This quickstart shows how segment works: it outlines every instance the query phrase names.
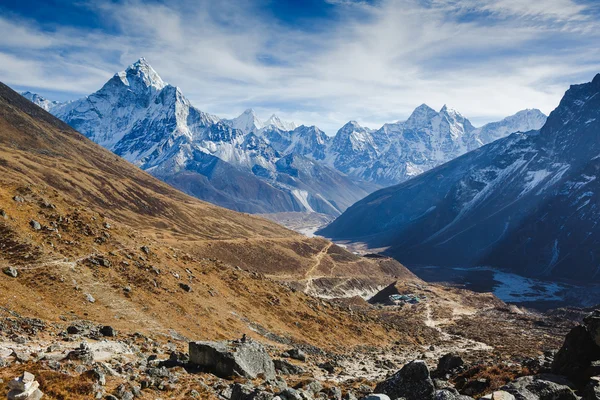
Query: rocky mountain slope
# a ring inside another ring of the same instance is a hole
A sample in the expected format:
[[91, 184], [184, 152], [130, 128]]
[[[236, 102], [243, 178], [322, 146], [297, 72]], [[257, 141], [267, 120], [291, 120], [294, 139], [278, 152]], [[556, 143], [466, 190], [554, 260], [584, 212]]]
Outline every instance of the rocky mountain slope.
[[251, 109], [234, 120], [223, 120], [194, 108], [179, 88], [167, 84], [143, 58], [124, 70], [116, 74], [101, 89], [85, 98], [72, 102], [56, 104], [30, 94], [24, 94], [27, 98], [46, 109], [97, 143], [188, 194], [234, 210], [255, 213], [294, 211], [308, 211], [336, 215], [375, 189], [374, 185], [356, 181], [323, 164], [312, 161], [323, 157], [324, 150], [318, 148], [327, 138], [325, 134], [314, 127], [299, 127], [287, 133], [289, 144], [286, 148], [271, 145], [261, 131], [267, 129], [276, 130], [293, 128], [293, 124], [282, 122], [276, 115], [261, 123]]
[[355, 205], [320, 233], [328, 237], [365, 242], [371, 246], [389, 248], [385, 252], [409, 264], [452, 266], [471, 266], [486, 265], [511, 270], [520, 274], [592, 282], [599, 281], [597, 249], [600, 241], [598, 226], [598, 186], [600, 115], [600, 74], [590, 83], [572, 86], [540, 131], [517, 133], [467, 154], [402, 184], [376, 192]]
[[[99, 146], [0, 83], [0, 357], [0, 396], [11, 390], [13, 395], [41, 391], [47, 399], [185, 399], [194, 398], [221, 399], [281, 398], [332, 399], [363, 397], [377, 390], [396, 390], [385, 377], [408, 362], [402, 375], [413, 369], [415, 357], [427, 360], [416, 364], [425, 373], [413, 375], [419, 385], [425, 384], [429, 393], [448, 392], [455, 383], [465, 393], [491, 392], [511, 378], [527, 374], [524, 357], [535, 363], [544, 351], [559, 348], [563, 336], [574, 323], [568, 318], [543, 315], [507, 306], [492, 295], [471, 293], [460, 289], [424, 284], [394, 260], [356, 256], [323, 239], [308, 239], [268, 221], [210, 205], [183, 194]], [[254, 348], [230, 356], [238, 362], [260, 358], [264, 373], [261, 377], [255, 362], [244, 363], [236, 378], [210, 367], [220, 355], [215, 353], [201, 366], [190, 342], [231, 339], [227, 342], [205, 344], [227, 354], [232, 349]], [[417, 295], [423, 302], [396, 306], [368, 303], [359, 297], [327, 299], [339, 295], [339, 289], [364, 288], [352, 282], [388, 288], [384, 292]], [[460, 353], [461, 366], [442, 362], [436, 371], [439, 386], [434, 389], [428, 368], [434, 368], [442, 355], [450, 351]], [[488, 371], [489, 381], [481, 382], [481, 370]], [[500, 366], [495, 374], [481, 365]]]

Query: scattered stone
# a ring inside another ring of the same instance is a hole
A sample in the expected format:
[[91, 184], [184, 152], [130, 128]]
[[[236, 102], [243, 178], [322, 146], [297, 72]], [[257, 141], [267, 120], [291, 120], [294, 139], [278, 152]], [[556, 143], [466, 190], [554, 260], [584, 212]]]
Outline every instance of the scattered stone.
[[117, 332], [116, 331], [113, 327], [107, 325], [102, 327], [101, 327], [99, 331], [100, 334], [107, 337], [113, 337], [117, 336]]
[[148, 255], [150, 254], [150, 250], [148, 246], [142, 246], [141, 249], [144, 253]]
[[285, 360], [275, 359], [273, 361], [276, 371], [281, 374], [286, 375], [300, 375], [305, 372], [303, 368], [295, 365]]
[[41, 224], [37, 221], [35, 220], [31, 220], [29, 224], [35, 230], [41, 230], [42, 228]]
[[66, 358], [70, 360], [80, 360], [85, 362], [89, 362], [93, 361], [93, 352], [88, 343], [82, 341], [79, 348], [71, 351], [68, 353]]
[[464, 394], [470, 395], [474, 395], [483, 392], [487, 390], [490, 384], [489, 380], [484, 378], [480, 378], [475, 380], [470, 381], [466, 384], [462, 390]]
[[403, 397], [407, 400], [433, 400], [435, 391], [434, 385], [428, 368], [424, 361], [418, 360], [407, 364], [399, 371], [386, 380], [378, 384], [375, 389], [375, 392], [385, 394], [394, 399]]
[[39, 383], [35, 379], [34, 375], [28, 372], [24, 372], [22, 376], [11, 381], [10, 381], [8, 385], [10, 390], [7, 396], [8, 400], [38, 400], [42, 398], [43, 394], [39, 389]]
[[234, 376], [242, 376], [247, 378], [254, 379], [263, 374], [264, 379], [271, 380], [275, 379], [275, 368], [272, 359], [261, 344], [247, 339], [245, 342], [239, 341], [207, 342], [189, 342], [189, 349], [190, 362], [204, 368], [208, 371], [220, 377], [226, 378]]
[[326, 362], [319, 364], [318, 367], [324, 370], [330, 374], [333, 374], [335, 371], [335, 365], [330, 361], [326, 361]]
[[95, 303], [96, 300], [95, 299], [91, 294], [86, 294], [86, 300], [91, 303]]
[[279, 393], [279, 397], [283, 400], [304, 400], [301, 395], [299, 391], [292, 388], [287, 388], [285, 389]]
[[183, 283], [179, 283], [180, 288], [187, 292], [191, 292], [192, 290], [191, 286], [190, 286], [187, 284]]
[[18, 195], [17, 195], [13, 197], [13, 200], [16, 202], [20, 203], [24, 203], [25, 201], [26, 200], [22, 197]]
[[47, 201], [42, 201], [40, 204], [40, 205], [42, 208], [51, 209], [56, 209], [56, 206], [53, 204]]
[[6, 210], [0, 209], [0, 217], [4, 219], [7, 219], [8, 217], [6, 212], [4, 211]]
[[72, 335], [76, 334], [80, 334], [82, 331], [79, 326], [73, 325], [69, 325], [71, 326], [67, 327], [67, 333]]
[[494, 391], [491, 396], [491, 400], [516, 400], [515, 396], [505, 391]]
[[9, 355], [11, 356], [17, 361], [23, 363], [30, 361], [31, 357], [29, 353], [26, 352], [21, 350], [17, 350], [13, 349], [12, 353]]
[[298, 360], [304, 362], [306, 361], [306, 355], [302, 350], [294, 348], [293, 348], [289, 350], [288, 350], [281, 355], [284, 357], [286, 357]]
[[13, 278], [17, 278], [18, 276], [18, 272], [16, 268], [12, 267], [7, 267], [3, 269], [3, 273]]
[[438, 362], [437, 367], [435, 371], [436, 375], [443, 376], [463, 366], [465, 361], [459, 356], [452, 353], [450, 353], [443, 356]]

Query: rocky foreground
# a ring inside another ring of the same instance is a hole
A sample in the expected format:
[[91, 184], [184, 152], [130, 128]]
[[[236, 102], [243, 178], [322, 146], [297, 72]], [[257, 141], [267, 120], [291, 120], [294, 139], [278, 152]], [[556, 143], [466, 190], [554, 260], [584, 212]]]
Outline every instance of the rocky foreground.
[[358, 399], [376, 400], [399, 399], [411, 400], [496, 399], [541, 400], [600, 399], [600, 309], [585, 317], [583, 323], [572, 329], [557, 352], [549, 351], [538, 357], [491, 363], [451, 353], [444, 355], [431, 367], [431, 361], [413, 360], [401, 366], [375, 354], [380, 370], [388, 370], [374, 379], [367, 379], [363, 373], [349, 379], [347, 358], [331, 355], [317, 348], [297, 346], [285, 349], [244, 336], [236, 340], [222, 341], [188, 341], [180, 337], [153, 337], [140, 333], [119, 332], [112, 327], [99, 325], [86, 321], [47, 324], [43, 320], [26, 318], [4, 309], [7, 314], [0, 322], [0, 395], [7, 395], [9, 399], [72, 399], [87, 398], [116, 400], [147, 399], [190, 399], [265, 400]]

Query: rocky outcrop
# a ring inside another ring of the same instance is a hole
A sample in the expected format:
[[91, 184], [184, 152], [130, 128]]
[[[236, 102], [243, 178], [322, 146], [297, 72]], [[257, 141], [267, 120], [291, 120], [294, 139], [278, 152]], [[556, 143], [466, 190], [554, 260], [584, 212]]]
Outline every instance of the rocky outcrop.
[[223, 377], [243, 376], [247, 378], [254, 379], [261, 375], [265, 379], [270, 380], [275, 378], [275, 368], [272, 359], [260, 343], [249, 340], [245, 341], [201, 342], [189, 342], [189, 349], [190, 363], [194, 364], [218, 376]]
[[394, 399], [399, 398], [404, 398], [407, 400], [434, 400], [435, 388], [428, 368], [424, 361], [418, 360], [410, 362], [399, 371], [386, 380], [378, 384], [375, 389], [375, 392], [385, 394]]

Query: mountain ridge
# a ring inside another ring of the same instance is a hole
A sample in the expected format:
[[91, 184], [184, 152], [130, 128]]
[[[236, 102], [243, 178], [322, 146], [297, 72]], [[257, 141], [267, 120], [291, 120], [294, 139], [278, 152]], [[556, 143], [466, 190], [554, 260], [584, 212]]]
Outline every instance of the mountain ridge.
[[[80, 100], [57, 104], [30, 93], [25, 96], [116, 154], [192, 195], [238, 211], [257, 213], [298, 212], [317, 212], [336, 217], [348, 207], [383, 186], [398, 183], [482, 145], [477, 129], [461, 114], [445, 106], [438, 112], [424, 104], [416, 108], [407, 121], [388, 124], [377, 130], [360, 127], [356, 122], [349, 122], [332, 138], [316, 127], [284, 122], [274, 114], [263, 123], [252, 109], [247, 109], [237, 118], [226, 120], [199, 110], [192, 105], [180, 89], [164, 82], [146, 60], [142, 58], [114, 76], [98, 91]], [[517, 129], [534, 125], [545, 116], [539, 112], [518, 114], [485, 128], [483, 137], [495, 139]]]
[[595, 281], [599, 279], [595, 249], [600, 241], [600, 235], [595, 222], [598, 216], [597, 177], [600, 148], [596, 145], [600, 118], [600, 74], [587, 84], [572, 85], [540, 131], [516, 133], [473, 151], [404, 183], [374, 193], [352, 206], [339, 218], [321, 232], [326, 237], [367, 242], [376, 247], [389, 247], [385, 252], [410, 265], [433, 265], [462, 267], [482, 265], [505, 269], [528, 276], [581, 281]]

